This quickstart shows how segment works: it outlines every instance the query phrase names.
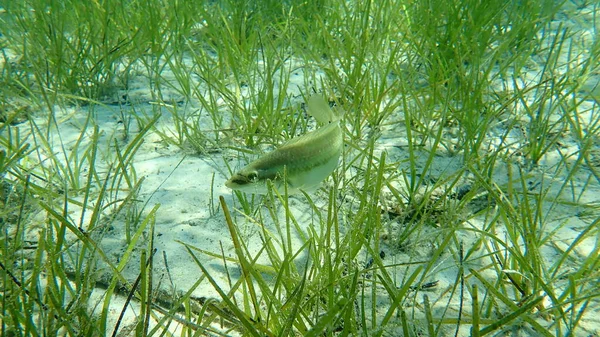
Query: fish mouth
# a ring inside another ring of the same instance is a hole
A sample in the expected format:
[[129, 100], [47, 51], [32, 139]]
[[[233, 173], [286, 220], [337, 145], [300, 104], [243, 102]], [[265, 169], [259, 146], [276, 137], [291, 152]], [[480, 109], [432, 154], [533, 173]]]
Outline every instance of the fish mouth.
[[244, 186], [248, 184], [248, 181], [249, 180], [238, 177], [233, 177], [231, 178], [225, 182], [225, 186], [232, 189], [237, 188]]

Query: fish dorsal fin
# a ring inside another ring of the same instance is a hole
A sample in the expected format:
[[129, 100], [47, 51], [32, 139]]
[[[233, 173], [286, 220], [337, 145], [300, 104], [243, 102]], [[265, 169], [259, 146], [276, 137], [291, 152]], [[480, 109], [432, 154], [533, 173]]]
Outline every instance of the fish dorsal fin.
[[336, 115], [330, 107], [328, 102], [321, 96], [314, 93], [309, 99], [308, 104], [308, 114], [315, 118], [319, 124], [323, 124], [324, 125], [339, 120], [339, 116]]

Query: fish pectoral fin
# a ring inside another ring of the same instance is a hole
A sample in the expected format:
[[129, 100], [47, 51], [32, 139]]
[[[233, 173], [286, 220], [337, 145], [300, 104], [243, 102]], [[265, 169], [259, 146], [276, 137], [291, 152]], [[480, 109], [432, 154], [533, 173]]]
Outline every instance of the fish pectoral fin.
[[315, 118], [320, 124], [325, 124], [336, 121], [338, 119], [330, 107], [328, 102], [321, 96], [314, 93], [309, 99], [308, 104], [308, 114]]

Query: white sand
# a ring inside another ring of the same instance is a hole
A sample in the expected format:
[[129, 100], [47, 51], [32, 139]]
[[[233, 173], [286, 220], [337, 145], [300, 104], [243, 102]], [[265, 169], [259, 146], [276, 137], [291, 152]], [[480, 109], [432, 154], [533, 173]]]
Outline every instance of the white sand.
[[[164, 143], [158, 134], [150, 131], [134, 159], [137, 176], [144, 179], [137, 206], [145, 214], [156, 204], [160, 205], [156, 218], [154, 246], [157, 250], [154, 262], [154, 280], [164, 291], [187, 291], [201, 275], [200, 270], [181, 242], [218, 254], [223, 250], [226, 256], [234, 257], [233, 247], [223, 214], [218, 205], [218, 196], [223, 196], [231, 211], [240, 207], [235, 197], [223, 184], [228, 177], [225, 161], [237, 168], [246, 163], [232, 150], [218, 150], [214, 153], [198, 155]], [[564, 203], [550, 210], [547, 202], [544, 211], [548, 231], [560, 227], [555, 236], [557, 246], [565, 250], [590, 220], [581, 216], [582, 208]], [[131, 106], [114, 104], [94, 107], [95, 121], [102, 131], [100, 157], [110, 156], [115, 138], [124, 149], [122, 110], [126, 116], [132, 113]], [[402, 148], [406, 141], [404, 126], [400, 110], [389, 119], [395, 123], [384, 127], [375, 152], [387, 151], [388, 161], [399, 161], [401, 169], [407, 152]], [[428, 281], [439, 281], [438, 286], [427, 291], [429, 298], [440, 306], [445, 306], [450, 295], [444, 291], [455, 283], [457, 272], [456, 264], [449, 253], [440, 258], [436, 272], [431, 274]], [[541, 161], [539, 170], [534, 171], [530, 179], [532, 184], [539, 183], [543, 177], [545, 186], [552, 185], [547, 199], [554, 198], [569, 172], [552, 172], [561, 159], [557, 150], [551, 150]], [[600, 203], [600, 185], [597, 179], [589, 180], [590, 174], [588, 170], [580, 170], [573, 180], [576, 184], [563, 191], [559, 199], [569, 200], [569, 194], [579, 195], [581, 204]], [[85, 107], [66, 108], [57, 114], [60, 121], [60, 135], [68, 150], [79, 136], [81, 126], [89, 110]], [[99, 245], [116, 264], [126, 246], [124, 220], [122, 215], [110, 222], [111, 229], [104, 233]], [[141, 75], [132, 82], [126, 98], [133, 103], [138, 114], [144, 112], [151, 116], [157, 105], [153, 100], [147, 80]], [[402, 252], [383, 243], [382, 247], [386, 254], [385, 263], [390, 264], [427, 258], [432, 248], [427, 246], [428, 239], [414, 239], [417, 244]], [[435, 178], [460, 170], [463, 165], [460, 154], [448, 154], [441, 149], [432, 171]], [[257, 252], [262, 245], [258, 227], [234, 211], [235, 220], [251, 251]], [[291, 198], [291, 209], [305, 231], [310, 225], [319, 228], [318, 218], [314, 217], [303, 196]], [[196, 252], [197, 257], [224, 288], [229, 289], [222, 260]], [[598, 336], [600, 332], [599, 308], [595, 307], [583, 317], [578, 336]], [[302, 69], [291, 75], [290, 92], [282, 93], [296, 98], [288, 104], [295, 106], [301, 103], [300, 90], [306, 91]], [[580, 150], [570, 134], [563, 134], [560, 140], [560, 152], [565, 157]], [[133, 283], [139, 272], [140, 248], [134, 254], [125, 271], [128, 280]], [[208, 282], [203, 282], [193, 293], [194, 297], [220, 298]], [[576, 250], [583, 257], [595, 252], [599, 240], [586, 239]], [[514, 130], [507, 141], [515, 144], [509, 151], [517, 151], [525, 142], [525, 134]], [[161, 130], [174, 130], [168, 109], [162, 108], [163, 115], [156, 126]], [[579, 107], [582, 115], [599, 113], [597, 103], [589, 101]], [[505, 167], [499, 164], [494, 181], [501, 186], [508, 182]], [[184, 100], [175, 90], [162, 92], [165, 102], [180, 102]], [[319, 206], [326, 207], [326, 193], [322, 190], [311, 194]], [[113, 303], [111, 323], [114, 323], [122, 305], [122, 297], [118, 297]], [[551, 264], [558, 256], [554, 249], [545, 249], [543, 258]], [[135, 318], [135, 303], [133, 303], [122, 326], [128, 326]], [[204, 111], [199, 128], [210, 131], [213, 127]], [[180, 110], [190, 113], [198, 110], [197, 102], [191, 102], [186, 106], [181, 105]], [[467, 247], [476, 237], [465, 231], [459, 235]], [[596, 73], [589, 81], [590, 90], [595, 90], [600, 76]], [[396, 268], [396, 280], [401, 283], [407, 269]], [[505, 125], [499, 122], [492, 130], [499, 135], [503, 134]], [[137, 123], [132, 119], [129, 141], [136, 135]], [[276, 232], [275, 226], [266, 216], [264, 225], [271, 231]], [[473, 228], [481, 228], [483, 222], [477, 218], [469, 222]], [[600, 161], [600, 141], [591, 149]], [[233, 276], [237, 278], [239, 271], [231, 262], [228, 267]], [[303, 244], [297, 235], [293, 240], [296, 249]], [[104, 172], [107, 166], [100, 160], [97, 171]], [[536, 78], [540, 69], [531, 69], [530, 78]], [[78, 210], [72, 207], [72, 219], [79, 219]], [[41, 113], [35, 120], [40, 126], [45, 123]], [[111, 218], [110, 209], [106, 209], [104, 222]], [[109, 277], [112, 272], [105, 266], [99, 266]], [[54, 138], [55, 150], [60, 151], [58, 138]], [[365, 263], [369, 257], [362, 253], [360, 263]], [[397, 228], [403, 224], [389, 223], [388, 228]], [[523, 330], [521, 334], [534, 336], [535, 332]], [[469, 334], [466, 325], [460, 332], [465, 336]], [[458, 295], [450, 302], [457, 308]], [[583, 39], [590, 31], [584, 30], [580, 32]], [[164, 255], [168, 260], [168, 274], [164, 261]], [[421, 235], [436, 235], [434, 230]], [[223, 105], [223, 113], [228, 114], [227, 107]], [[259, 263], [269, 263], [264, 257]], [[354, 173], [350, 169], [346, 174], [350, 176]], [[237, 139], [228, 139], [234, 145]], [[245, 98], [250, 93], [242, 91]], [[214, 186], [210, 184], [214, 174]], [[98, 289], [99, 296], [104, 290]]]

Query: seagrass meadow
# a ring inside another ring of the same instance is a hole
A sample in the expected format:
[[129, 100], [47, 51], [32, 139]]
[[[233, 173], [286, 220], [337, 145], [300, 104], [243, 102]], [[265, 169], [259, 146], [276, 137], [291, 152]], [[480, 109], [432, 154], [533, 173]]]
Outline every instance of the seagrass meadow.
[[[164, 0], [19, 0], [0, 3], [0, 336], [316, 336], [600, 336], [600, 5], [597, 1], [501, 0], [285, 0], [168, 1]], [[284, 143], [319, 128], [305, 106], [312, 95], [321, 95], [342, 118], [343, 149], [337, 169], [314, 190], [291, 194], [286, 185], [269, 185], [264, 195], [229, 190], [224, 183], [241, 168]]]

